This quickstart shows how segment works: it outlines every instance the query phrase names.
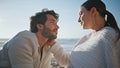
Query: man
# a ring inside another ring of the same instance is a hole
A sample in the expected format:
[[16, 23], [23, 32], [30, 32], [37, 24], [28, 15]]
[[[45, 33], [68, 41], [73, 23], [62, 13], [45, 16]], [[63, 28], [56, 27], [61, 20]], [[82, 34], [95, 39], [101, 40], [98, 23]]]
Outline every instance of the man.
[[50, 46], [46, 45], [47, 42], [51, 40], [56, 39], [57, 35], [57, 30], [58, 32], [59, 26], [57, 25], [58, 17], [59, 17], [57, 13], [56, 13], [52, 10], [47, 10], [45, 9], [41, 12], [36, 13], [36, 15], [31, 17], [30, 27], [30, 31], [28, 31], [26, 30], [19, 33], [5, 44], [3, 48], [0, 53], [0, 68], [7, 66], [9, 68], [49, 68], [51, 67], [50, 62], [51, 64], [51, 56], [52, 56], [50, 52]]

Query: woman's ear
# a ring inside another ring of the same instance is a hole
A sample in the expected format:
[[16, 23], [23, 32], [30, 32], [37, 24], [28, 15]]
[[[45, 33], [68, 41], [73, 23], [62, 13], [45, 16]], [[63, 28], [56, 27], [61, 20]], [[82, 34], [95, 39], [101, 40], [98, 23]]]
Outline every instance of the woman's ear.
[[38, 30], [39, 30], [43, 29], [43, 25], [42, 24], [38, 24], [36, 25]]
[[94, 6], [93, 9], [92, 7], [90, 11], [93, 16], [95, 16], [97, 14], [97, 10]]

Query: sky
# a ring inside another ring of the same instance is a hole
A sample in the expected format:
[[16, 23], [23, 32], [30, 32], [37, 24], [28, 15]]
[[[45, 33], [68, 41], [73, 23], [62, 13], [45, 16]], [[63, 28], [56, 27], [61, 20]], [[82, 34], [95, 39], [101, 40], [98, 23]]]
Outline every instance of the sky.
[[[78, 22], [79, 14], [79, 9], [81, 4], [87, 0], [0, 0], [0, 38], [11, 38], [15, 36], [18, 32], [25, 30], [29, 30], [29, 27], [30, 19], [29, 19], [33, 14], [34, 16], [36, 12], [40, 12], [43, 8], [48, 8], [50, 10], [54, 10], [55, 12], [59, 14], [59, 19], [58, 24], [60, 28], [59, 27], [58, 34], [58, 38], [69, 38], [67, 39], [75, 38], [79, 38], [89, 33], [91, 31], [87, 30], [83, 30], [81, 26]], [[120, 7], [118, 5], [120, 4], [120, 0], [102, 0], [106, 5], [107, 10], [108, 10], [113, 14], [117, 21], [120, 28]]]

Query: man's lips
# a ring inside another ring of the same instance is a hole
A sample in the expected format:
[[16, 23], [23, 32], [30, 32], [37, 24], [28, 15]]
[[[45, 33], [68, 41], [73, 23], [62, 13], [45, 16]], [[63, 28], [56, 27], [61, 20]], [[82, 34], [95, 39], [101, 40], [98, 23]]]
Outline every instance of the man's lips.
[[79, 23], [83, 26], [85, 24], [82, 22]]

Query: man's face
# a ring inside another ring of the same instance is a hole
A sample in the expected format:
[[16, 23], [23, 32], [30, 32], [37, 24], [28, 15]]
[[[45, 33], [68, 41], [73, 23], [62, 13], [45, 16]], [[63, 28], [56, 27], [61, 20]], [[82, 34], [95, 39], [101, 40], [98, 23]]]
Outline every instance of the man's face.
[[43, 27], [42, 31], [42, 35], [50, 40], [52, 40], [57, 38], [57, 34], [59, 27], [57, 24], [57, 21], [54, 16], [53, 16], [49, 14], [47, 14], [47, 21], [46, 21], [44, 26]]

